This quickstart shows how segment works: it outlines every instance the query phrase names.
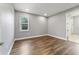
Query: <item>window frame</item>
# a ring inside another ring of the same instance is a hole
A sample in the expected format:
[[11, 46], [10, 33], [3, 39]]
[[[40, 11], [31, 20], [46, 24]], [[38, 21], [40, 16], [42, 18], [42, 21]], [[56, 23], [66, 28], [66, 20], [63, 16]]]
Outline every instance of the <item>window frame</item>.
[[[25, 16], [20, 16], [19, 23], [20, 27], [20, 31], [29, 31], [29, 18]], [[26, 30], [22, 29], [22, 24], [25, 24], [23, 23], [21, 23], [21, 19], [22, 17], [26, 17], [28, 19], [28, 23], [25, 23], [26, 24], [28, 25], [28, 29]]]

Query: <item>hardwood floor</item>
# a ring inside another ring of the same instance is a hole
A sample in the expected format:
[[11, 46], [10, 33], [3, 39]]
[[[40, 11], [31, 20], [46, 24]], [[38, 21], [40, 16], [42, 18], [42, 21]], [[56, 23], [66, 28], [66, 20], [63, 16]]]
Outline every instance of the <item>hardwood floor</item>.
[[15, 41], [14, 45], [10, 54], [13, 55], [79, 55], [79, 44], [78, 44], [68, 41], [63, 40], [48, 36], [42, 36], [42, 37], [27, 39], [29, 40], [25, 39], [27, 40], [23, 40]]

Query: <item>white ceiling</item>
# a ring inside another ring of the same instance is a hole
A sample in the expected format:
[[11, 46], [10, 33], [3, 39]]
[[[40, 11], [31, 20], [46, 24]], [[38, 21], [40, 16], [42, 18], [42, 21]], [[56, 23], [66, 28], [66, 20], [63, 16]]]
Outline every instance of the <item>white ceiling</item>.
[[[47, 14], [46, 16], [50, 16], [60, 12], [64, 11], [73, 7], [75, 7], [79, 5], [79, 4], [75, 3], [15, 3], [14, 6], [16, 10], [22, 11], [30, 13], [44, 16], [44, 13], [48, 13]], [[28, 9], [29, 9], [29, 10], [28, 11]]]

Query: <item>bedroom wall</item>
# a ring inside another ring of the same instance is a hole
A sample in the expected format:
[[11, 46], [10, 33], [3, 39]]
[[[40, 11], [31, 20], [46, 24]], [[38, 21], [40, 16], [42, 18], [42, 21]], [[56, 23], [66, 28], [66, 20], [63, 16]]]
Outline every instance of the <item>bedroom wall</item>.
[[58, 14], [54, 16], [49, 17], [48, 20], [48, 34], [54, 36], [62, 38], [66, 38], [66, 18], [65, 13], [61, 13], [59, 14]]
[[1, 3], [0, 6], [0, 16], [1, 30], [1, 39], [3, 43], [1, 50], [2, 49], [0, 52], [2, 52], [2, 54], [8, 54], [9, 52], [14, 39], [14, 9], [12, 5], [12, 4], [5, 3]]
[[[39, 16], [30, 14], [17, 11], [16, 10], [15, 17], [15, 38], [20, 38], [32, 36], [42, 35], [47, 34], [47, 18], [43, 17], [44, 16]], [[29, 31], [20, 31], [19, 21], [21, 14], [23, 17], [23, 15], [28, 17], [29, 19]]]
[[53, 16], [50, 16], [48, 19], [48, 34], [52, 35], [53, 36], [54, 36], [65, 39], [66, 41], [67, 39], [67, 37], [69, 32], [66, 31], [70, 29], [66, 28], [68, 27], [67, 23], [68, 25], [67, 19], [68, 17], [76, 15], [79, 15], [78, 11], [79, 13], [79, 6], [76, 7], [72, 8], [65, 11], [59, 13]]

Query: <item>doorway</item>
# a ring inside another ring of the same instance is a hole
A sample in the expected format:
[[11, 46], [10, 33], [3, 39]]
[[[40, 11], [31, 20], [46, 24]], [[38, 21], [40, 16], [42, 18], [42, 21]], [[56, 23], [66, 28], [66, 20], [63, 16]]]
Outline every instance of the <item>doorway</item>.
[[66, 31], [67, 35], [67, 40], [77, 43], [79, 43], [79, 14], [77, 12], [79, 11], [74, 11], [66, 15], [66, 29], [67, 33]]

